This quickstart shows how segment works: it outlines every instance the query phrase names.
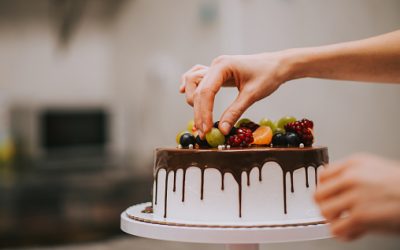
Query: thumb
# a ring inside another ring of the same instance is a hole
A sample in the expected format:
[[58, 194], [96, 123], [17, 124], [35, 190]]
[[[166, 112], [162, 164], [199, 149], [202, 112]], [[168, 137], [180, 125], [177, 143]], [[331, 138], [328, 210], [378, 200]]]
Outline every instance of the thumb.
[[220, 121], [219, 126], [220, 131], [225, 135], [227, 135], [236, 122], [241, 116], [249, 107], [253, 102], [249, 97], [250, 96], [242, 92], [239, 93], [239, 94], [232, 104], [226, 109], [221, 117]]

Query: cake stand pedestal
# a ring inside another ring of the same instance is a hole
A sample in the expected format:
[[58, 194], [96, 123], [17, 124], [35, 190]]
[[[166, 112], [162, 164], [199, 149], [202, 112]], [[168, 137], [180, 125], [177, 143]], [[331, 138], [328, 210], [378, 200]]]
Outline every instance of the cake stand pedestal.
[[[198, 243], [213, 243], [226, 244], [227, 249], [234, 250], [259, 250], [259, 243], [274, 243], [323, 239], [332, 237], [326, 224], [299, 226], [265, 227], [215, 227], [203, 225], [193, 225], [189, 226], [161, 224], [156, 221], [152, 221], [148, 219], [144, 221], [139, 220], [144, 215], [140, 212], [149, 204], [139, 204], [131, 207], [121, 213], [121, 230], [129, 234], [153, 239], [174, 241]], [[139, 219], [132, 219], [132, 216]]]

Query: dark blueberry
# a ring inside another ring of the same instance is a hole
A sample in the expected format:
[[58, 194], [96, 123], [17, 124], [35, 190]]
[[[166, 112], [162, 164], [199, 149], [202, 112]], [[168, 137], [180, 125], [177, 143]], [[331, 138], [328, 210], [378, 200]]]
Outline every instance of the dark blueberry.
[[281, 133], [277, 133], [273, 136], [272, 141], [273, 147], [285, 147], [287, 146], [287, 142], [285, 134]]
[[233, 126], [230, 131], [228, 135], [231, 136], [231, 135], [235, 135], [237, 132], [237, 128]]
[[219, 121], [216, 121], [213, 125], [214, 128], [218, 128], [219, 126]]
[[208, 140], [203, 139], [205, 140], [203, 140], [197, 135], [195, 139], [197, 144], [198, 144], [200, 148], [208, 148], [210, 147], [207, 141]]
[[291, 147], [298, 147], [300, 144], [300, 139], [298, 135], [296, 133], [292, 132], [287, 132], [286, 134], [286, 138], [288, 146]]
[[196, 141], [194, 136], [190, 133], [184, 133], [180, 138], [180, 144], [185, 148], [189, 147], [190, 143], [191, 144], [194, 146]]

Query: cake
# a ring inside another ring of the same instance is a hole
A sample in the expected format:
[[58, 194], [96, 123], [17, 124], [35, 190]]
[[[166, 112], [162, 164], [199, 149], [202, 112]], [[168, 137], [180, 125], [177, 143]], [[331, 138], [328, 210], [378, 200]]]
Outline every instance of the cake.
[[[313, 199], [313, 194], [318, 183], [318, 174], [328, 162], [328, 149], [323, 147], [304, 145], [310, 139], [299, 132], [294, 134], [296, 140], [292, 140], [290, 128], [298, 125], [287, 122], [284, 127], [287, 131], [283, 145], [278, 145], [282, 140], [281, 136], [274, 134], [272, 139], [272, 130], [266, 130], [270, 135], [260, 131], [260, 126], [255, 126], [250, 133], [245, 128], [226, 138], [227, 144], [202, 148], [203, 143], [197, 139], [194, 146], [185, 142], [190, 135], [181, 140], [185, 147], [181, 145], [177, 148], [159, 148], [155, 150], [153, 195], [152, 206], [153, 219], [162, 223], [172, 223], [229, 226], [247, 225], [266, 226], [308, 224], [322, 223], [323, 219]], [[267, 142], [261, 138], [257, 138], [261, 133], [263, 137], [271, 137], [266, 145], [253, 145], [255, 141]], [[245, 135], [251, 136], [251, 140], [246, 140]], [[311, 121], [310, 130], [314, 126]], [[237, 147], [229, 147], [232, 145], [240, 145]]]
[[319, 222], [323, 220], [312, 198], [313, 193], [317, 184], [317, 176], [321, 166], [328, 163], [328, 152], [326, 147], [314, 147], [310, 148], [256, 148], [231, 150], [173, 149], [157, 149], [155, 153], [155, 159], [153, 199], [153, 210], [154, 218], [161, 220], [203, 222], [210, 222], [214, 221], [220, 223], [245, 222], [249, 223], [284, 224]]

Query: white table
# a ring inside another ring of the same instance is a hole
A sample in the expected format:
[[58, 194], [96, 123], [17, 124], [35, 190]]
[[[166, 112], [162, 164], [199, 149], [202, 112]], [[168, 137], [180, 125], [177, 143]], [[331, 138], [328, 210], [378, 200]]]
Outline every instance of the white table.
[[142, 237], [163, 240], [199, 243], [215, 243], [226, 244], [228, 250], [258, 250], [260, 243], [272, 243], [314, 240], [328, 238], [332, 237], [326, 224], [299, 226], [269, 227], [240, 228], [206, 227], [165, 225], [149, 222], [145, 222], [132, 219], [128, 216], [134, 214], [136, 218], [141, 216], [141, 211], [149, 204], [139, 204], [129, 208], [121, 214], [121, 229], [126, 233]]

